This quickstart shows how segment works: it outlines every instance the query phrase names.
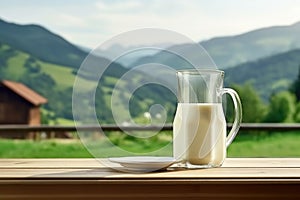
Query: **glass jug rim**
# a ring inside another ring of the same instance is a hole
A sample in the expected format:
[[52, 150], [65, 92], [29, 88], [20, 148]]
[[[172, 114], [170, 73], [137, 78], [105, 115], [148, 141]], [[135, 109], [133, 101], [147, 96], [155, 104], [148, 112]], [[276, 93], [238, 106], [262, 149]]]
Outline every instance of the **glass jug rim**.
[[224, 75], [224, 71], [216, 69], [184, 69], [182, 70], [177, 70], [177, 73], [187, 74], [194, 75], [206, 73], [215, 73], [219, 74]]

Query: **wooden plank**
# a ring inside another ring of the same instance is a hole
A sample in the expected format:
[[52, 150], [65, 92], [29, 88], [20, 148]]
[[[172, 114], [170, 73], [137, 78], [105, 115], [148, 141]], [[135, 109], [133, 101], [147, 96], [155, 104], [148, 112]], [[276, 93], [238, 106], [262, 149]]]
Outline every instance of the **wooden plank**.
[[296, 167], [300, 167], [300, 158], [227, 158], [224, 163], [222, 167], [242, 167], [247, 168], [252, 167], [256, 168], [263, 167], [268, 168], [285, 167], [289, 167], [293, 168]]
[[[96, 168], [103, 167], [103, 161], [99, 161], [95, 159], [91, 159], [86, 159], [0, 159], [0, 169], [3, 168], [49, 168], [47, 169], [55, 168], [69, 168], [73, 169], [88, 168]], [[300, 158], [227, 158], [224, 163], [222, 167], [228, 168], [237, 167], [249, 168], [250, 167], [261, 168], [259, 167], [270, 168], [283, 167], [287, 168], [289, 167], [293, 168], [300, 167]]]
[[91, 159], [4, 159], [0, 160], [0, 199], [114, 199], [149, 199], [153, 200], [168, 199], [189, 199], [189, 200], [205, 198], [228, 200], [247, 199], [300, 199], [300, 158], [228, 158], [222, 168], [192, 170], [174, 169], [167, 171], [137, 174], [123, 173], [108, 168], [100, 164], [97, 160]]
[[158, 178], [162, 179], [167, 178], [189, 178], [193, 179], [200, 178], [198, 179], [209, 178], [275, 178], [279, 179], [282, 178], [291, 178], [300, 180], [300, 168], [216, 168], [212, 169], [190, 170], [177, 170], [162, 172], [143, 173], [139, 174], [124, 173], [113, 170], [108, 168], [90, 169], [91, 168], [83, 169], [28, 169], [25, 168], [21, 169], [1, 169], [0, 179], [5, 178], [69, 178], [67, 179], [74, 178], [133, 178]]
[[51, 169], [60, 168], [70, 168], [74, 169], [79, 168], [98, 168], [102, 166], [100, 162], [98, 160], [94, 159], [86, 158], [88, 159], [72, 159], [69, 158], [65, 159], [0, 159], [0, 169], [3, 168], [36, 168], [34, 169], [45, 168]]
[[170, 199], [199, 199], [206, 198], [227, 200], [244, 199], [300, 199], [299, 184], [283, 184], [265, 183], [259, 184], [252, 182], [245, 182], [242, 184], [239, 182], [220, 183], [216, 182], [211, 183], [203, 182], [187, 182], [157, 181], [153, 182], [143, 181], [132, 181], [128, 182], [118, 181], [115, 182], [111, 181], [102, 182], [104, 181], [92, 181], [83, 183], [70, 180], [69, 182], [64, 181], [60, 182], [50, 182], [52, 181], [42, 182], [36, 181], [8, 183], [0, 185], [0, 195], [1, 199], [115, 199], [147, 199], [151, 200]]

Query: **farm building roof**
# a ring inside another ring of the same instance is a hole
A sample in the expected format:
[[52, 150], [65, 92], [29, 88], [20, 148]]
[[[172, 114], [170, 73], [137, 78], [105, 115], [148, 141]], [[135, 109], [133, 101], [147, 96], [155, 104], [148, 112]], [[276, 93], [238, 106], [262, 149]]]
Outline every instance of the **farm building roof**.
[[21, 83], [6, 80], [2, 80], [1, 83], [1, 84], [9, 89], [32, 104], [36, 106], [47, 103], [47, 99], [37, 93], [25, 85]]

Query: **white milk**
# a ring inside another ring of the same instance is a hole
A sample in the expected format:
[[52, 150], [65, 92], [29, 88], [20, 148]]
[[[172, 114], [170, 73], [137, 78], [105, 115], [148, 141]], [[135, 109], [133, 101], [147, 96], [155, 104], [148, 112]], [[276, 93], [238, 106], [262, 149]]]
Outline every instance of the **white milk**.
[[173, 125], [173, 156], [178, 160], [191, 167], [195, 166], [220, 166], [224, 161], [226, 154], [226, 123], [221, 103], [178, 103], [177, 109]]

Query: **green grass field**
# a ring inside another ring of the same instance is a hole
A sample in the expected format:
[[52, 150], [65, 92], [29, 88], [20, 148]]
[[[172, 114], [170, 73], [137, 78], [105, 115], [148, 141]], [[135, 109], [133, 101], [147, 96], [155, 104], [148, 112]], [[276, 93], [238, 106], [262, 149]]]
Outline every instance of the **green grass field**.
[[[71, 68], [66, 66], [58, 65], [37, 60], [37, 64], [39, 64], [41, 68], [41, 71], [49, 75], [54, 79], [57, 84], [57, 88], [61, 90], [61, 89], [65, 89], [73, 86], [76, 75], [72, 73], [73, 69]], [[6, 74], [14, 80], [20, 79], [19, 78], [24, 75], [26, 69], [24, 65], [29, 56], [28, 54], [23, 52], [17, 51], [16, 55], [8, 59], [7, 68]], [[84, 89], [82, 90], [94, 88], [95, 84], [93, 81], [85, 80], [86, 79], [79, 78], [81, 84], [79, 89]]]
[[13, 77], [15, 79], [21, 77], [26, 70], [24, 67], [25, 60], [29, 57], [29, 55], [24, 53], [18, 53], [17, 55], [9, 59], [7, 64], [8, 64], [7, 72], [6, 72], [8, 76]]
[[300, 157], [300, 132], [294, 132], [290, 133], [286, 132], [284, 133], [274, 133], [270, 134], [251, 136], [246, 135], [246, 136], [241, 135], [230, 146], [228, 150], [228, 156], [231, 157]]
[[[228, 157], [300, 157], [300, 133], [273, 133], [270, 135], [262, 135], [258, 136], [240, 135], [230, 146], [228, 150]], [[0, 139], [0, 157], [3, 158], [86, 158], [93, 157], [85, 148], [79, 140], [43, 140], [39, 141], [21, 140], [16, 140]], [[168, 144], [164, 141], [160, 142], [156, 140], [144, 142], [137, 145], [132, 141], [126, 139], [118, 143], [120, 148], [133, 152], [138, 152], [150, 150], [157, 148], [161, 148], [162, 146]], [[99, 150], [99, 154], [102, 157], [108, 157], [114, 154], [116, 149], [103, 143], [95, 147]], [[156, 155], [172, 155], [172, 148], [169, 144], [166, 149]], [[116, 142], [114, 138], [112, 141]]]

